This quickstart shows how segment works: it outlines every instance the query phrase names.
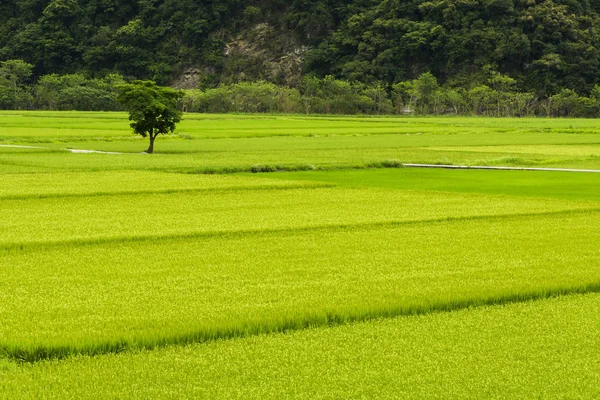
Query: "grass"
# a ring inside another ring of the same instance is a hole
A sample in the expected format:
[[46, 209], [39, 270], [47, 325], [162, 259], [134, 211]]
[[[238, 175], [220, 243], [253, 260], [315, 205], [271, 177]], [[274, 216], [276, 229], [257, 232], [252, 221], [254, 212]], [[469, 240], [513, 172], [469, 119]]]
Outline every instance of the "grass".
[[249, 398], [411, 398], [477, 399], [484, 398], [596, 398], [600, 396], [598, 358], [600, 343], [598, 339], [600, 295], [558, 297], [548, 300], [391, 319], [384, 319], [330, 328], [310, 329], [291, 333], [260, 336], [188, 346], [174, 346], [152, 351], [145, 350], [95, 357], [82, 356], [60, 361], [51, 361], [19, 366], [0, 362], [0, 399], [51, 398], [60, 393], [69, 398], [210, 398], [214, 399]]
[[[595, 397], [593, 356], [598, 345], [582, 335], [594, 325], [600, 285], [598, 238], [600, 231], [600, 174], [589, 173], [453, 170], [400, 169], [402, 162], [600, 168], [600, 133], [594, 120], [270, 116], [266, 115], [187, 115], [178, 132], [157, 142], [158, 155], [139, 154], [146, 142], [129, 133], [124, 113], [0, 112], [0, 387], [0, 397], [211, 397], [394, 397], [580, 397]], [[69, 147], [117, 152], [124, 154], [72, 154]], [[314, 363], [318, 354], [328, 354], [332, 362]], [[187, 382], [178, 393], [175, 382]]]

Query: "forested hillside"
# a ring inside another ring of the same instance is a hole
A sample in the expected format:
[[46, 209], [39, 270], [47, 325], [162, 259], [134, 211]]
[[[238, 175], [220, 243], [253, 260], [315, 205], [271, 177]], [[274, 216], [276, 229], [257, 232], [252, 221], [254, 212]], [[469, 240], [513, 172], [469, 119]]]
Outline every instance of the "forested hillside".
[[394, 84], [415, 79], [429, 71], [442, 86], [467, 90], [479, 85], [532, 93], [538, 98], [548, 98], [566, 88], [586, 96], [592, 92], [600, 77], [600, 2], [587, 0], [284, 0], [3, 0], [0, 5], [0, 61], [23, 60], [33, 66], [32, 74], [21, 83], [31, 84], [48, 74], [80, 74], [88, 78], [102, 79], [110, 74], [121, 74], [125, 79], [142, 78], [186, 88], [207, 88], [244, 81], [262, 80], [299, 89], [305, 76], [324, 77], [330, 75], [342, 80], [382, 86], [390, 93]]
[[34, 65], [36, 76], [52, 73], [64, 74], [84, 71], [95, 76], [117, 71], [126, 77], [149, 78], [164, 83], [191, 67], [200, 69], [202, 74], [212, 74], [212, 81], [219, 81], [221, 74], [237, 68], [236, 64], [244, 64], [244, 49], [226, 56], [229, 42], [239, 44], [245, 40], [236, 41], [241, 34], [249, 42], [255, 43], [269, 35], [279, 39], [264, 41], [268, 48], [259, 49], [269, 51], [288, 42], [316, 46], [340, 25], [346, 8], [341, 0], [295, 0], [291, 2], [280, 0], [256, 1], [230, 0], [5, 0], [0, 3], [0, 60], [21, 59]]
[[333, 73], [347, 79], [365, 79], [395, 82], [413, 78], [422, 71], [430, 71], [440, 79], [461, 86], [481, 82], [482, 72], [487, 68], [493, 68], [516, 79], [522, 89], [532, 89], [541, 94], [555, 94], [562, 86], [587, 92], [598, 81], [600, 20], [597, 12], [600, 8], [600, 1], [576, 0], [542, 1], [537, 0], [386, 0], [376, 6], [362, 7], [359, 13], [348, 16], [334, 32], [308, 58], [307, 70], [322, 73]]

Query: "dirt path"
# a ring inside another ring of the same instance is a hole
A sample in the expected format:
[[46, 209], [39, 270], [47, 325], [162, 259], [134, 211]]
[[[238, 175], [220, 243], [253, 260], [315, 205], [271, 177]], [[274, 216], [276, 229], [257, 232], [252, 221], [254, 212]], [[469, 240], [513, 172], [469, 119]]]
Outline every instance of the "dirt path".
[[49, 147], [37, 146], [15, 145], [0, 145], [0, 147], [10, 148], [14, 148], [37, 149], [49, 149], [67, 151], [73, 153], [82, 153], [86, 154], [90, 153], [107, 154], [126, 154], [119, 152], [109, 152], [93, 150], [78, 149], [60, 148]]
[[0, 147], [17, 148], [27, 148], [36, 149], [40, 149], [49, 148], [47, 147], [35, 146], [17, 145], [0, 145]]
[[86, 154], [90, 153], [107, 154], [124, 154], [126, 153], [116, 152], [109, 152], [93, 150], [75, 149], [63, 149], [72, 153], [82, 153]]

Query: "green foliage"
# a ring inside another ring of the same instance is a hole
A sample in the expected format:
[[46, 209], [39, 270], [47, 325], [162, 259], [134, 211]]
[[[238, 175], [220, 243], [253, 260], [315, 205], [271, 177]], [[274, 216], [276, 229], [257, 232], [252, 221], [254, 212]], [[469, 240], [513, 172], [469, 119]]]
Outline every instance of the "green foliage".
[[[51, 74], [81, 74], [91, 77], [102, 77], [110, 73], [119, 73], [127, 79], [152, 79], [163, 85], [174, 82], [189, 66], [203, 70], [201, 81], [212, 87], [247, 80], [265, 80], [298, 88], [302, 85], [301, 68], [305, 74], [373, 85], [381, 83], [386, 89], [400, 82], [416, 79], [424, 72], [430, 72], [440, 84], [467, 90], [483, 85], [505, 92], [511, 90], [546, 99], [564, 89], [571, 89], [586, 97], [600, 81], [600, 13], [595, 2], [556, 0], [532, 1], [495, 0], [474, 1], [418, 0], [353, 1], [329, 0], [258, 1], [250, 0], [187, 0], [141, 1], [9, 0], [0, 5], [0, 60], [22, 59], [34, 66], [34, 79]], [[488, 80], [490, 66], [506, 80], [492, 84]], [[276, 69], [292, 58], [299, 59], [297, 67]], [[228, 52], [228, 44], [242, 43], [241, 52]]]
[[117, 99], [125, 108], [129, 113], [129, 120], [133, 121], [130, 125], [135, 134], [141, 135], [143, 137], [149, 137], [150, 144], [146, 153], [153, 153], [154, 143], [155, 138], [160, 134], [165, 134], [173, 132], [177, 123], [181, 120], [182, 113], [178, 108], [178, 101], [183, 97], [183, 93], [170, 88], [157, 86], [153, 81], [135, 81], [129, 84], [121, 84], [117, 88], [120, 92]]
[[32, 98], [29, 87], [25, 85], [32, 75], [33, 70], [33, 66], [21, 60], [11, 60], [0, 62], [0, 108], [5, 109], [24, 109], [29, 107], [32, 102]]
[[532, 92], [519, 92], [514, 79], [487, 67], [482, 84], [471, 86], [468, 90], [447, 85], [440, 86], [437, 79], [430, 73], [423, 73], [417, 79], [396, 83], [389, 92], [382, 84], [367, 85], [362, 83], [339, 80], [330, 75], [321, 79], [313, 76], [305, 77], [299, 89], [280, 87], [268, 82], [241, 83], [221, 86], [213, 89], [185, 91], [183, 106], [186, 111], [210, 113], [242, 112], [275, 113], [338, 114], [403, 114], [440, 115], [444, 114], [481, 115], [500, 117], [548, 116], [571, 117], [600, 117], [600, 96], [597, 89], [588, 97], [578, 95], [575, 91], [566, 89], [548, 99], [540, 98]]
[[302, 99], [306, 113], [329, 114], [375, 114], [379, 113], [388, 114], [392, 112], [392, 105], [384, 88], [380, 85], [374, 85], [368, 86], [358, 82], [349, 82], [336, 79], [333, 76], [329, 75], [322, 79], [314, 77], [305, 77], [301, 87]]
[[600, 113], [600, 101], [595, 97], [580, 97], [574, 90], [566, 89], [562, 89], [559, 93], [551, 97], [550, 97], [548, 106], [550, 115], [560, 117], [568, 116], [570, 115], [582, 117], [597, 117]]
[[230, 85], [222, 85], [217, 88], [202, 90], [186, 90], [183, 102], [183, 106], [186, 111], [215, 113], [232, 112], [255, 113], [360, 114], [389, 114], [393, 112], [392, 104], [384, 87], [380, 85], [365, 85], [358, 82], [353, 83], [337, 80], [330, 75], [322, 79], [311, 77], [305, 77], [299, 89], [278, 86], [267, 82], [242, 82]]
[[128, 78], [153, 79], [165, 84], [175, 65], [179, 65], [185, 60], [206, 61], [210, 54], [205, 45], [211, 41], [210, 35], [229, 21], [239, 9], [239, 0], [215, 1], [168, 0], [158, 3], [109, 0], [99, 1], [56, 0], [48, 1], [11, 0], [0, 6], [0, 17], [4, 23], [0, 30], [0, 58], [25, 58], [35, 66], [37, 76], [48, 74], [85, 73], [92, 75], [118, 72]]
[[[481, 75], [482, 84], [473, 84], [467, 89], [446, 84], [441, 86], [436, 77], [429, 72], [421, 74], [417, 79], [399, 82], [388, 88], [384, 83], [368, 84], [339, 80], [330, 75], [323, 78], [312, 76], [304, 77], [299, 88], [280, 86], [266, 81], [242, 82], [205, 89], [185, 89], [182, 101], [177, 106], [186, 112], [219, 113], [235, 112], [239, 113], [332, 114], [407, 114], [438, 115], [445, 114], [482, 115], [499, 117], [528, 116], [595, 117], [600, 116], [600, 90], [596, 84], [588, 96], [582, 96], [573, 90], [565, 89], [547, 99], [530, 92], [520, 92], [515, 80], [507, 75], [499, 73], [493, 66], [486, 66]], [[12, 64], [7, 62], [0, 83], [0, 106], [10, 109], [28, 108], [44, 110], [120, 110], [123, 106], [117, 101], [118, 87], [124, 83], [122, 76], [110, 73], [103, 78], [88, 78], [80, 74], [58, 75], [54, 74], [42, 76], [34, 85], [25, 85], [30, 67], [19, 74], [15, 65], [28, 65], [22, 61], [13, 59]]]
[[88, 79], [82, 75], [78, 74], [64, 75], [63, 76], [53, 74], [41, 77], [34, 87], [36, 108], [44, 110], [62, 110], [101, 111], [118, 110], [123, 109], [117, 100], [118, 91], [117, 87], [125, 82], [119, 74], [108, 75], [101, 79]]
[[599, 38], [592, 27], [600, 25], [600, 17], [587, 3], [575, 2], [567, 4], [557, 1], [534, 2], [505, 0], [478, 2], [430, 1], [415, 0], [402, 1], [388, 0], [362, 7], [340, 24], [335, 33], [326, 39], [314, 50], [307, 55], [307, 70], [322, 75], [334, 73], [339, 77], [352, 80], [358, 77], [364, 81], [384, 81], [392, 84], [419, 76], [422, 72], [430, 71], [443, 82], [459, 80], [462, 87], [484, 84], [484, 80], [474, 78], [492, 65], [512, 79], [525, 92], [534, 91], [536, 95], [547, 96], [557, 93], [563, 87], [580, 90], [587, 94], [598, 80], [600, 60], [597, 48]]

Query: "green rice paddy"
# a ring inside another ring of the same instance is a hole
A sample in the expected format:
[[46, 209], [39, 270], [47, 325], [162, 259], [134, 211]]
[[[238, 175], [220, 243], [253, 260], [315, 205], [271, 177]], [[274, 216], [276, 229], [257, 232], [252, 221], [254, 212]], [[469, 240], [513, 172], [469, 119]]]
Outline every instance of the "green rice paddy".
[[[598, 315], [600, 284], [600, 173], [396, 168], [406, 162], [479, 165], [540, 166], [600, 169], [600, 130], [595, 120], [258, 116], [248, 115], [186, 115], [176, 134], [156, 140], [156, 155], [140, 154], [146, 143], [129, 132], [125, 113], [0, 112], [0, 398], [564, 398], [597, 398], [600, 394], [600, 322]], [[94, 150], [105, 153], [71, 153], [69, 149]]]
[[598, 398], [600, 394], [599, 356], [600, 350], [600, 294], [590, 294], [539, 301], [399, 318], [374, 320], [369, 322], [250, 337], [185, 346], [169, 346], [161, 349], [132, 351], [93, 357], [80, 356], [62, 360], [20, 365], [0, 362], [0, 398], [53, 398], [60, 392], [63, 397], [83, 399], [110, 398], [145, 399], [149, 398], [274, 399], [284, 398], [303, 399], [365, 398], [452, 399], [509, 398]]
[[[600, 142], [596, 120], [582, 119], [544, 119], [432, 118], [323, 117], [228, 115], [186, 115], [175, 134], [160, 138], [157, 144], [157, 154], [151, 158], [139, 153], [148, 147], [144, 139], [131, 134], [125, 113], [70, 113], [0, 112], [0, 165], [13, 171], [36, 172], [42, 171], [139, 170], [169, 170], [177, 172], [223, 172], [250, 171], [253, 165], [266, 165], [280, 170], [361, 168], [385, 165], [391, 162], [449, 164], [561, 167], [600, 169]], [[116, 155], [94, 154], [78, 154], [65, 158], [60, 149], [80, 149], [126, 153]], [[39, 148], [15, 150], [1, 145], [25, 145]]]

